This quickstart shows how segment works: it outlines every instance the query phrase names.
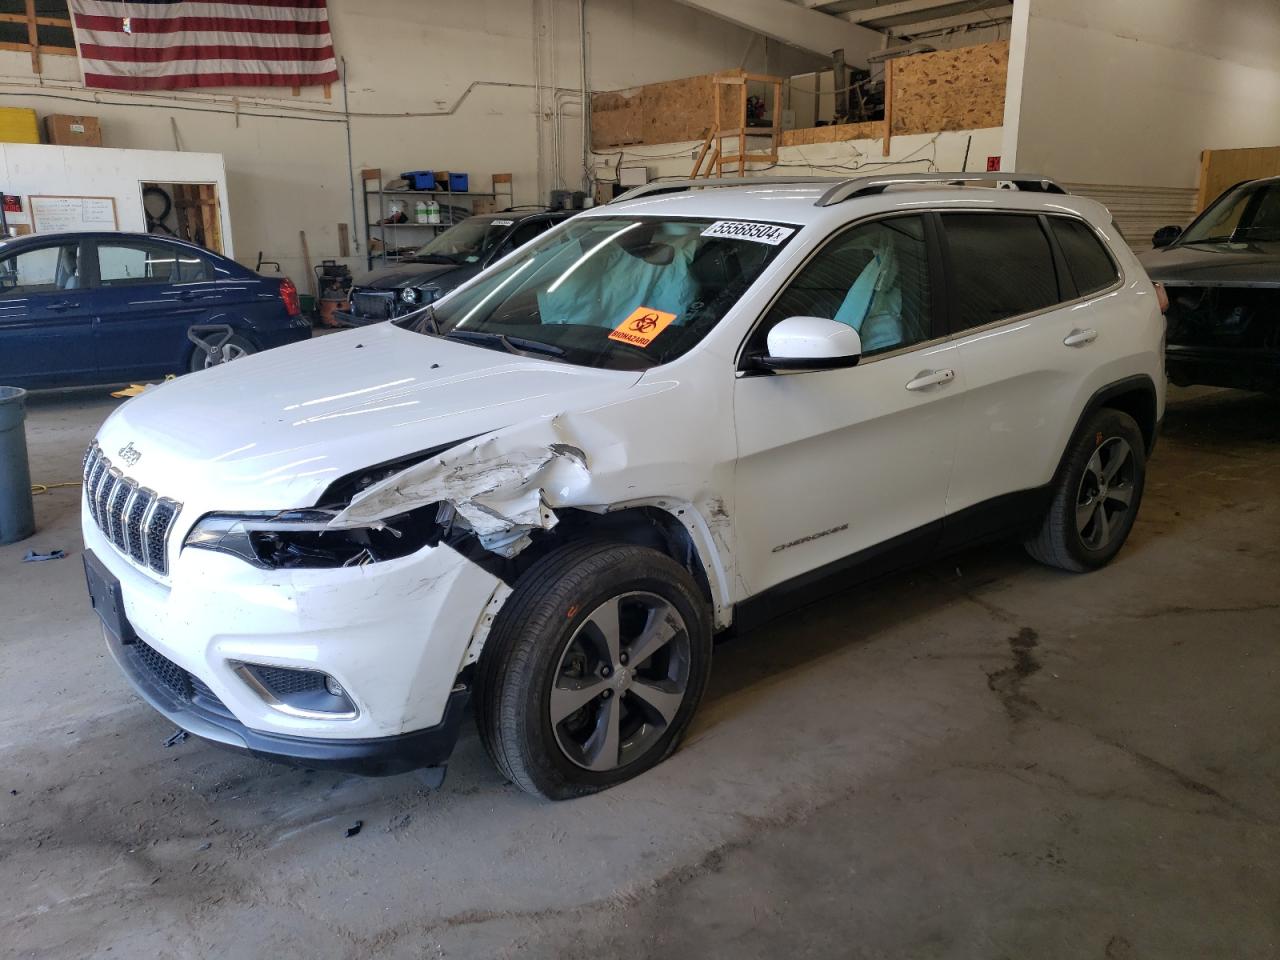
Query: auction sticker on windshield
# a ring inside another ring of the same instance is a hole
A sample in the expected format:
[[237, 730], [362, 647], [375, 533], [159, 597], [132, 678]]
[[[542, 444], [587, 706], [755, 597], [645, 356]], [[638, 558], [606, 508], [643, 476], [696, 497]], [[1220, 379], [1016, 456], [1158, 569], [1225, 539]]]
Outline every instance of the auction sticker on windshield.
[[676, 319], [676, 314], [661, 311], [646, 307], [640, 307], [635, 310], [609, 334], [608, 339], [630, 344], [638, 347], [645, 348]]
[[731, 221], [717, 221], [702, 232], [701, 236], [745, 240], [773, 245], [778, 245], [795, 233], [795, 228], [783, 227], [766, 223]]

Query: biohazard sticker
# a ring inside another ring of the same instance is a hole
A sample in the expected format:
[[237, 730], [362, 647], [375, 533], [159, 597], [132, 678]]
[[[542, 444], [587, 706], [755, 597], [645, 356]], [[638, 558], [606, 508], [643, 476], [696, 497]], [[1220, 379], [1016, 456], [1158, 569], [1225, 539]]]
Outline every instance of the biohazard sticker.
[[610, 339], [646, 349], [654, 339], [676, 319], [676, 314], [661, 311], [646, 307], [640, 307], [635, 310], [608, 335]]
[[702, 232], [701, 236], [745, 240], [773, 245], [779, 245], [795, 232], [794, 228], [784, 227], [766, 223], [730, 221], [717, 221]]

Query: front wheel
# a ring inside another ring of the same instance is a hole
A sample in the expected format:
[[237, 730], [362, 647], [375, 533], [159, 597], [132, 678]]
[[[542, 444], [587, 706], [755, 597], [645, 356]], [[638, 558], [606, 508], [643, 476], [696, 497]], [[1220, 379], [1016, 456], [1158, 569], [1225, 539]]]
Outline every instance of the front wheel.
[[500, 771], [524, 791], [549, 799], [565, 799], [596, 792], [647, 771], [672, 753], [687, 728], [704, 691], [710, 667], [712, 634], [709, 606], [688, 571], [665, 555], [643, 546], [591, 542], [570, 545], [545, 556], [523, 575], [498, 617], [482, 655], [476, 685], [476, 716], [483, 744]]
[[1105, 407], [1094, 414], [1074, 438], [1058, 476], [1050, 507], [1037, 534], [1025, 544], [1030, 555], [1040, 562], [1074, 572], [1085, 572], [1105, 565], [1118, 553], [1131, 531], [1142, 496], [1145, 480], [1145, 442], [1137, 423], [1127, 413]]

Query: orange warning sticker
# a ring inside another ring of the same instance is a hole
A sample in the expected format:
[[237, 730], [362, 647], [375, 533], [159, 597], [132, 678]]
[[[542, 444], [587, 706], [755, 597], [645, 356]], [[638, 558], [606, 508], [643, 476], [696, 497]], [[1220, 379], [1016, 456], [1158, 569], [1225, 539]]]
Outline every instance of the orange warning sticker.
[[648, 347], [652, 341], [676, 319], [676, 315], [646, 307], [639, 307], [610, 333], [608, 339], [619, 341], [643, 348]]

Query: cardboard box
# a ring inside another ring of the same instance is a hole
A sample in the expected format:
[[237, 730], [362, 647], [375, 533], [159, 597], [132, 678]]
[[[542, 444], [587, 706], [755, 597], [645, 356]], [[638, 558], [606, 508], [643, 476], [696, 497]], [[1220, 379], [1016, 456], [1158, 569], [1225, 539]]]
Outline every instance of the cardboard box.
[[31, 143], [40, 143], [35, 110], [24, 108], [0, 107], [0, 142]]
[[56, 115], [45, 116], [46, 142], [50, 144], [80, 146], [102, 146], [102, 138], [98, 117], [88, 116]]

